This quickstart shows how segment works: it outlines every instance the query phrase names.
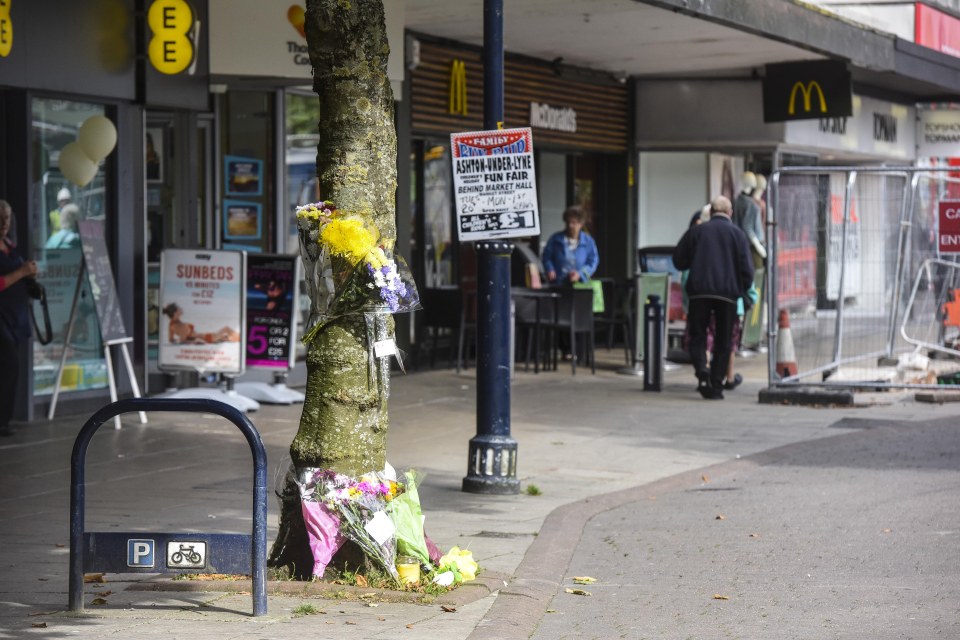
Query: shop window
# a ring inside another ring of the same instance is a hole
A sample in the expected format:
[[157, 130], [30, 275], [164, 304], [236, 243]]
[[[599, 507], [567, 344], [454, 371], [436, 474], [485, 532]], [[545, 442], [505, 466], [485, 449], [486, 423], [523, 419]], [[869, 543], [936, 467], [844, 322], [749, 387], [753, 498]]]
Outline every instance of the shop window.
[[275, 169], [273, 160], [275, 109], [273, 92], [233, 90], [222, 96], [221, 143], [222, 180], [220, 209], [218, 219], [223, 248], [245, 250], [251, 252], [269, 252], [273, 250], [274, 219], [274, 183], [272, 179]]
[[285, 203], [287, 233], [286, 254], [293, 254], [299, 251], [295, 211], [297, 206], [319, 200], [316, 161], [319, 136], [317, 132], [320, 115], [319, 101], [317, 95], [289, 92], [285, 100], [286, 176]]
[[[34, 165], [30, 215], [30, 240], [34, 256], [40, 268], [40, 279], [46, 289], [54, 338], [48, 346], [35, 343], [33, 367], [35, 395], [52, 394], [62, 357], [66, 351], [61, 387], [65, 391], [106, 388], [107, 374], [100, 329], [88, 280], [84, 277], [77, 288], [83, 260], [77, 223], [86, 219], [107, 220], [107, 196], [113, 188], [101, 163], [93, 179], [82, 188], [70, 183], [59, 170], [60, 154], [66, 145], [77, 141], [79, 128], [88, 117], [105, 114], [102, 105], [55, 99], [38, 98], [32, 101], [31, 143]], [[73, 317], [69, 343], [64, 344]]]
[[424, 174], [423, 185], [423, 218], [424, 246], [423, 250], [425, 287], [432, 288], [455, 284], [454, 253], [454, 232], [452, 226], [453, 202], [451, 161], [449, 143], [435, 140], [427, 140], [424, 146], [423, 167]]

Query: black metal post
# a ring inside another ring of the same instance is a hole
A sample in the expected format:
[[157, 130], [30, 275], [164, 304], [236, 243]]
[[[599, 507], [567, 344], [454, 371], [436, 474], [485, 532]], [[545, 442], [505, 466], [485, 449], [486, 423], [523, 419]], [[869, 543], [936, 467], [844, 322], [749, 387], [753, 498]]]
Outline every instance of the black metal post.
[[644, 335], [645, 339], [644, 352], [644, 391], [661, 391], [663, 374], [663, 311], [659, 296], [650, 294], [644, 307], [645, 325]]
[[[463, 480], [462, 489], [467, 492], [493, 494], [515, 494], [519, 492], [519, 481], [516, 476], [517, 443], [510, 436], [510, 258], [514, 244], [504, 241], [485, 241], [476, 243], [477, 265], [477, 435], [469, 441], [468, 474]], [[503, 127], [504, 100], [503, 79], [503, 0], [484, 0], [484, 126], [487, 131]]]

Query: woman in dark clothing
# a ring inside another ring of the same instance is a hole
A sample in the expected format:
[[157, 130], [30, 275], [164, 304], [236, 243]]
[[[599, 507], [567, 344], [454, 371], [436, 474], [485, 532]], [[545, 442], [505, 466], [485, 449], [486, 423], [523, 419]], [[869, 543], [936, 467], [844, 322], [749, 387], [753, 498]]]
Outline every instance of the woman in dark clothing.
[[19, 346], [22, 341], [30, 339], [31, 335], [28, 313], [29, 298], [25, 279], [37, 277], [37, 264], [33, 261], [25, 261], [14, 251], [14, 245], [7, 237], [11, 227], [12, 209], [6, 201], [0, 199], [0, 437], [14, 434], [9, 424], [13, 411], [20, 368], [19, 357]]

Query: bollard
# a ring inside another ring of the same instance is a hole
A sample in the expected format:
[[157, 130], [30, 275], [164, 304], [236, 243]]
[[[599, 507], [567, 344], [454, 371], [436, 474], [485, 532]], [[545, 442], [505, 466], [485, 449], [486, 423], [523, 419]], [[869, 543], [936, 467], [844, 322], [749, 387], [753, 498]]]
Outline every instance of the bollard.
[[661, 391], [663, 374], [663, 311], [659, 296], [650, 294], [644, 306], [645, 327], [644, 364], [644, 391]]

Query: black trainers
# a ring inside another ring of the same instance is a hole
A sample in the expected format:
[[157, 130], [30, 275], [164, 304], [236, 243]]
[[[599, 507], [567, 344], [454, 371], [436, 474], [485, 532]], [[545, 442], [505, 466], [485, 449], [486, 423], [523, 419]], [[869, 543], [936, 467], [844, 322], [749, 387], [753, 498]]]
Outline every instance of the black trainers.
[[713, 400], [720, 400], [724, 399], [723, 393], [721, 389], [713, 387], [708, 384], [705, 384], [698, 387], [698, 391], [704, 399]]
[[743, 377], [739, 374], [735, 374], [733, 380], [728, 380], [723, 384], [723, 388], [727, 390], [733, 390], [743, 382]]

